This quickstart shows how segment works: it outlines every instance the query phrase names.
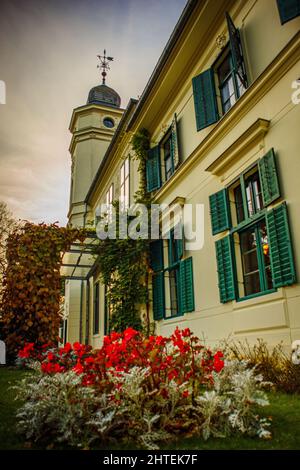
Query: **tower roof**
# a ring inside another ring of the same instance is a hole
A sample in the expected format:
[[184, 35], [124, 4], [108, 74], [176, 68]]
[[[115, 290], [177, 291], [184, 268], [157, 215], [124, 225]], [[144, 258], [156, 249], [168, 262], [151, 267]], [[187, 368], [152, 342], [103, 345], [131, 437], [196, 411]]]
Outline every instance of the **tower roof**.
[[115, 107], [119, 108], [121, 103], [121, 99], [118, 93], [113, 89], [104, 84], [93, 87], [90, 91], [88, 97], [87, 104], [98, 104]]

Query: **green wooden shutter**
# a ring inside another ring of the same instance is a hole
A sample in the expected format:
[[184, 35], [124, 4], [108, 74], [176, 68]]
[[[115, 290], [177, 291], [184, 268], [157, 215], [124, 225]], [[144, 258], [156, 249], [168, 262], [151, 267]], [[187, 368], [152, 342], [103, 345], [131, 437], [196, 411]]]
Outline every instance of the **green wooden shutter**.
[[235, 284], [233, 264], [233, 253], [230, 236], [229, 235], [215, 242], [217, 264], [218, 278], [220, 301], [224, 303], [235, 299]]
[[272, 275], [274, 287], [278, 287], [290, 285], [296, 282], [296, 276], [290, 232], [289, 228], [287, 208], [286, 203], [284, 203], [268, 212], [266, 217], [267, 223], [267, 230], [270, 247], [270, 255]]
[[152, 278], [153, 300], [153, 314], [154, 320], [160, 320], [164, 317], [165, 307], [165, 302], [164, 279], [164, 272], [161, 272], [154, 274]]
[[149, 192], [154, 190], [160, 188], [161, 184], [161, 178], [160, 155], [160, 146], [156, 146], [148, 150], [148, 157], [146, 163], [146, 171], [147, 187], [147, 191]]
[[260, 180], [262, 188], [262, 194], [265, 207], [280, 197], [280, 191], [277, 171], [276, 166], [275, 154], [272, 148], [264, 157], [259, 160], [259, 170]]
[[228, 198], [228, 194], [226, 188], [225, 188], [209, 196], [210, 209], [212, 230], [213, 235], [214, 235], [230, 228], [231, 226], [231, 219], [229, 203]]
[[176, 241], [176, 253], [177, 259], [181, 259], [183, 256], [184, 246], [184, 236], [182, 223], [178, 224], [178, 227], [175, 227], [174, 232], [176, 235], [177, 229], [179, 233], [181, 238], [175, 239]]
[[238, 75], [244, 87], [247, 88], [247, 79], [245, 71], [245, 67], [240, 36], [239, 30], [235, 26], [229, 14], [226, 11], [227, 28], [228, 26], [230, 48], [234, 72]]
[[201, 130], [214, 123], [219, 120], [219, 115], [217, 105], [215, 86], [214, 77], [214, 73], [213, 69], [209, 69], [204, 72], [193, 78], [192, 80], [194, 99], [194, 103], [196, 119], [197, 131]]
[[[169, 261], [168, 266], [172, 265], [177, 262], [182, 258], [184, 250], [184, 239], [183, 226], [181, 222], [180, 222], [172, 229], [170, 231], [167, 235], [168, 241], [168, 253]], [[181, 238], [176, 238], [179, 237]]]
[[277, 0], [277, 2], [281, 23], [282, 24], [283, 24], [295, 18], [300, 15], [300, 0]]
[[150, 248], [150, 263], [151, 267], [154, 271], [158, 271], [162, 270], [164, 266], [163, 257], [163, 239], [159, 239], [152, 242], [151, 241]]
[[186, 259], [181, 261], [179, 267], [180, 291], [180, 307], [181, 313], [191, 312], [195, 310], [194, 294], [193, 275], [193, 261], [192, 257]]
[[171, 150], [172, 158], [175, 170], [177, 168], [180, 162], [179, 148], [178, 135], [177, 123], [177, 119], [176, 112], [172, 121], [171, 128]]

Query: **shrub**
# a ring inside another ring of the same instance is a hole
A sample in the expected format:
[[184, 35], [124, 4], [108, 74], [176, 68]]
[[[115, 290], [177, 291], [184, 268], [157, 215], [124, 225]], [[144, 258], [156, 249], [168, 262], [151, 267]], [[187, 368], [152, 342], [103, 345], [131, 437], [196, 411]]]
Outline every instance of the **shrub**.
[[227, 345], [228, 351], [232, 356], [238, 360], [246, 360], [250, 367], [256, 367], [256, 370], [263, 375], [266, 380], [272, 382], [274, 386], [278, 391], [282, 391], [288, 393], [300, 393], [300, 365], [295, 365], [291, 360], [291, 356], [285, 352], [282, 343], [277, 345], [270, 349], [265, 341], [258, 339], [256, 344], [250, 346], [248, 342], [233, 342]]
[[226, 436], [236, 432], [266, 438], [270, 438], [269, 422], [257, 416], [257, 408], [268, 403], [266, 396], [260, 389], [264, 384], [261, 376], [256, 373], [256, 369], [248, 369], [246, 363], [237, 361], [225, 362], [222, 351], [214, 352], [202, 345], [199, 339], [187, 329], [181, 331], [177, 328], [169, 338], [158, 336], [146, 337], [129, 327], [122, 333], [113, 333], [104, 339], [103, 347], [98, 352], [78, 343], [48, 350], [25, 346], [20, 354], [36, 371], [32, 378], [24, 381], [18, 386], [18, 396], [26, 401], [18, 413], [20, 431], [30, 438], [36, 440], [64, 441], [72, 445], [88, 446], [92, 443], [103, 442], [113, 439], [134, 441], [137, 445], [155, 450], [161, 441], [185, 435], [199, 434], [205, 439], [211, 436]]

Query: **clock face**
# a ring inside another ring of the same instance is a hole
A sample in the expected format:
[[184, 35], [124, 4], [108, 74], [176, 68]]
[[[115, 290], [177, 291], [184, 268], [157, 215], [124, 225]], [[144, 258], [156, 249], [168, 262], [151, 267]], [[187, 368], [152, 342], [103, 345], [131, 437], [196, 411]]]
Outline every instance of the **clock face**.
[[113, 128], [115, 125], [115, 123], [113, 119], [109, 117], [107, 117], [103, 119], [103, 124], [108, 128]]

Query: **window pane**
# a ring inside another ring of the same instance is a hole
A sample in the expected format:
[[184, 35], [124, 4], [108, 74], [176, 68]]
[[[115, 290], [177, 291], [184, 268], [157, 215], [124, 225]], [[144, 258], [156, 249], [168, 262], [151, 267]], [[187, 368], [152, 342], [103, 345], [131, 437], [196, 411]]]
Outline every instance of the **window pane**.
[[253, 250], [243, 254], [244, 272], [246, 274], [253, 272], [258, 270], [258, 261], [256, 249], [255, 247]]
[[240, 233], [240, 241], [242, 261], [244, 284], [245, 295], [248, 295], [260, 292], [261, 290], [259, 271], [258, 255], [257, 250], [257, 243], [256, 236], [255, 227], [254, 227]]
[[126, 178], [125, 183], [124, 200], [125, 208], [128, 208], [129, 204], [129, 178]]
[[124, 170], [125, 176], [126, 178], [129, 174], [129, 158], [126, 158], [125, 162], [124, 163]]
[[170, 154], [169, 156], [165, 161], [165, 165], [166, 177], [167, 181], [171, 176], [173, 171], [172, 170], [172, 160]]
[[169, 272], [169, 276], [170, 296], [170, 300], [171, 316], [174, 316], [178, 314], [178, 287], [177, 283], [178, 275], [178, 269], [174, 269]]
[[261, 221], [259, 225], [260, 240], [263, 257], [264, 264], [265, 270], [266, 288], [268, 289], [272, 289], [273, 287], [273, 283], [271, 270], [270, 253], [269, 244], [266, 225], [265, 221]]
[[221, 95], [223, 107], [224, 112], [228, 111], [231, 107], [236, 101], [236, 99], [233, 81], [232, 75], [222, 84], [221, 89]]
[[250, 217], [256, 213], [263, 209], [263, 204], [261, 188], [259, 174], [256, 170], [256, 172], [247, 178], [245, 180], [246, 191], [248, 210]]
[[164, 157], [166, 158], [170, 155], [171, 151], [171, 138], [169, 137], [164, 144]]
[[237, 221], [238, 223], [242, 222], [245, 218], [243, 204], [241, 187], [240, 184], [238, 187], [234, 189], [234, 197], [236, 208]]
[[261, 291], [260, 284], [259, 272], [257, 272], [250, 275], [245, 276], [244, 280], [245, 296], [250, 295], [255, 293], [259, 293]]
[[178, 240], [174, 238], [174, 231], [173, 229], [170, 233], [169, 246], [169, 255], [170, 253], [169, 265], [171, 265], [179, 261], [178, 257], [178, 253], [177, 246]]
[[218, 75], [220, 84], [222, 84], [226, 79], [231, 72], [230, 55], [229, 53], [218, 69]]

